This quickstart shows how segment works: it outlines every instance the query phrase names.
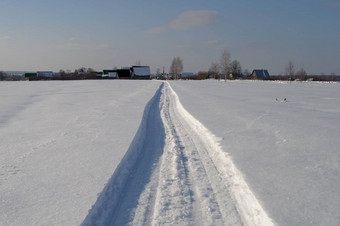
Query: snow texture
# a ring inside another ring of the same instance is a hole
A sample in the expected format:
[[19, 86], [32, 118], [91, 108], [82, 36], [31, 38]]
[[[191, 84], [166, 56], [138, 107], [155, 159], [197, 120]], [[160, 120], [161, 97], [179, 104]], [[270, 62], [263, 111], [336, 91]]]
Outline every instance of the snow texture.
[[90, 208], [97, 199], [97, 194], [101, 192], [126, 152], [141, 122], [143, 112], [146, 104], [151, 99], [160, 84], [141, 81], [126, 81], [106, 80], [104, 81], [81, 81], [13, 82], [0, 82], [0, 225], [79, 225], [87, 215]]
[[226, 81], [178, 81], [170, 83], [178, 95], [184, 107], [213, 133], [220, 138], [221, 148], [232, 157], [234, 163], [243, 174], [248, 184], [270, 217], [279, 225], [339, 225], [340, 219], [340, 138], [340, 83], [296, 82]]
[[83, 225], [196, 225], [204, 224], [211, 225], [273, 225], [272, 221], [263, 210], [229, 157], [220, 149], [214, 136], [199, 122], [195, 119], [183, 108], [176, 94], [167, 83], [163, 83], [147, 106], [144, 115], [142, 123], [127, 153], [83, 223]]
[[170, 82], [105, 80], [101, 81], [0, 82], [0, 225], [238, 225], [339, 225], [340, 191], [340, 152], [340, 88], [338, 83], [291, 83], [248, 81], [174, 81]]

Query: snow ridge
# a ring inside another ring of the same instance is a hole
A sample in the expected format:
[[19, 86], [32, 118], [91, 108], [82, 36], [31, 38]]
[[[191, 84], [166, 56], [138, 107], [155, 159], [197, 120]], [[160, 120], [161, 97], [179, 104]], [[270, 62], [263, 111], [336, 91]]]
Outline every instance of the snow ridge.
[[274, 225], [273, 220], [268, 216], [252, 192], [243, 178], [242, 174], [238, 170], [233, 163], [229, 155], [225, 151], [224, 153], [219, 145], [218, 138], [214, 135], [201, 123], [188, 112], [185, 109], [180, 102], [178, 96], [169, 85], [171, 91], [176, 103], [176, 107], [178, 111], [186, 121], [194, 133], [200, 138], [204, 146], [216, 169], [219, 174], [220, 178], [229, 190], [238, 211], [242, 220], [245, 225]]
[[164, 82], [146, 106], [141, 124], [137, 133], [126, 154], [82, 224], [83, 225], [274, 225], [273, 221], [269, 218], [245, 182], [241, 174], [236, 168], [228, 155], [221, 150], [216, 137], [188, 112], [182, 106], [177, 95], [168, 83]]
[[[123, 220], [127, 221], [131, 219], [126, 215], [131, 207], [130, 205], [134, 205], [136, 199], [140, 194], [145, 184], [149, 179], [150, 174], [153, 169], [153, 162], [157, 161], [161, 153], [152, 145], [156, 145], [162, 147], [162, 141], [164, 138], [161, 121], [157, 113], [158, 104], [160, 99], [162, 89], [164, 84], [161, 85], [155, 94], [147, 104], [145, 108], [140, 126], [127, 152], [103, 190], [99, 195], [97, 200], [82, 223], [83, 226], [90, 225], [123, 225], [128, 222], [120, 222]], [[156, 144], [151, 142], [156, 140]]]

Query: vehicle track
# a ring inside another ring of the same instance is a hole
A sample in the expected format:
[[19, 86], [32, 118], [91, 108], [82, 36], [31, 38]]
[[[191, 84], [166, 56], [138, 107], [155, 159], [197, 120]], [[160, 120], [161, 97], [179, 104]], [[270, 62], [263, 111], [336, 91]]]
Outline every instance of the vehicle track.
[[[120, 188], [114, 191], [121, 194], [111, 205], [104, 205], [93, 208], [95, 213], [103, 211], [109, 214], [89, 215], [82, 225], [93, 225], [94, 221], [98, 225], [273, 225], [272, 221], [263, 210], [226, 153], [221, 150], [215, 137], [199, 122], [190, 115], [182, 106], [177, 95], [166, 81], [161, 86], [151, 106], [146, 118], [145, 129], [146, 134], [137, 158], [128, 173], [114, 175], [108, 186], [114, 186], [114, 182], [119, 177], [125, 177], [125, 181]], [[113, 196], [107, 192], [111, 189], [106, 189], [102, 198]]]

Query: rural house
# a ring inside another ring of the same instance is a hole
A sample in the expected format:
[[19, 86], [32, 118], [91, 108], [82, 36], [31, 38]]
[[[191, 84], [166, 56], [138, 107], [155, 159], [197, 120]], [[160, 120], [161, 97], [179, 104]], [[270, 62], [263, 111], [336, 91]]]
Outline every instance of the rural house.
[[50, 78], [54, 76], [54, 73], [51, 71], [37, 71], [37, 76], [39, 77], [43, 77]]
[[149, 66], [132, 66], [131, 69], [131, 77], [135, 79], [151, 79], [151, 75], [150, 68]]
[[260, 79], [264, 80], [266, 79], [270, 79], [270, 74], [269, 76], [268, 70], [262, 69], [254, 69], [250, 76], [253, 79]]

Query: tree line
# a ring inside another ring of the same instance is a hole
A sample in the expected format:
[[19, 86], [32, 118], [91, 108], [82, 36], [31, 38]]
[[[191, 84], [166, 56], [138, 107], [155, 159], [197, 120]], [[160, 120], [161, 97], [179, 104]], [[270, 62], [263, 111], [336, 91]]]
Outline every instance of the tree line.
[[[237, 60], [232, 60], [231, 55], [227, 49], [223, 49], [220, 58], [219, 62], [213, 62], [207, 71], [199, 71], [195, 76], [184, 78], [181, 77], [181, 73], [183, 70], [183, 60], [179, 57], [175, 57], [172, 61], [167, 79], [192, 79], [201, 80], [210, 78], [217, 79], [255, 79], [251, 74], [251, 72], [246, 69], [242, 71], [242, 64]], [[340, 81], [340, 76], [336, 76], [334, 72], [329, 75], [322, 74], [320, 75], [308, 74], [304, 68], [301, 68], [297, 71], [295, 71], [295, 66], [293, 62], [289, 61], [285, 69], [284, 75], [272, 75], [266, 80], [273, 80], [296, 81], [305, 81], [309, 80], [318, 81]], [[158, 69], [156, 74], [160, 74], [160, 69]]]

